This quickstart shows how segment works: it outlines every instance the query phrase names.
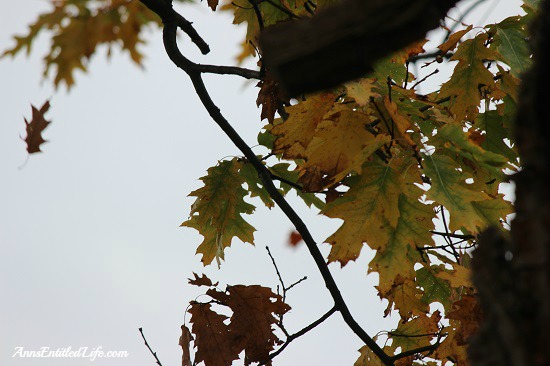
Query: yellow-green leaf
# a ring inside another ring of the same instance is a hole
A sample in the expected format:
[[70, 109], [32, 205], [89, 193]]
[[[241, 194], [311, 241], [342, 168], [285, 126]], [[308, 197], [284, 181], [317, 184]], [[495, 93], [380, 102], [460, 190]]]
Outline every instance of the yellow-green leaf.
[[230, 161], [222, 161], [216, 166], [208, 169], [208, 174], [201, 179], [205, 185], [189, 195], [197, 198], [193, 204], [189, 219], [181, 225], [195, 228], [205, 238], [197, 249], [197, 254], [202, 254], [202, 261], [204, 265], [209, 265], [215, 258], [219, 266], [221, 259], [224, 259], [224, 249], [230, 246], [233, 238], [236, 237], [242, 241], [253, 244], [253, 233], [255, 229], [243, 219], [242, 214], [251, 214], [254, 210], [254, 206], [244, 201], [243, 197], [248, 193], [242, 187], [244, 181], [238, 172], [241, 163], [235, 159]]

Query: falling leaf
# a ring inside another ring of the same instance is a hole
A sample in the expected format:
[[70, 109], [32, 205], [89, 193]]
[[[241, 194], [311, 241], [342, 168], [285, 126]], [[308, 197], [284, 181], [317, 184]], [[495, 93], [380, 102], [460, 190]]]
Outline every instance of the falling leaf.
[[41, 152], [40, 147], [42, 144], [46, 142], [41, 135], [44, 130], [52, 122], [45, 120], [44, 114], [49, 110], [50, 106], [49, 101], [46, 101], [43, 106], [39, 110], [31, 104], [32, 110], [32, 118], [30, 122], [25, 118], [26, 130], [26, 136], [24, 140], [27, 146], [27, 150], [29, 154]]
[[295, 247], [303, 240], [302, 237], [299, 232], [295, 231], [292, 231], [289, 236], [288, 242], [290, 246]]

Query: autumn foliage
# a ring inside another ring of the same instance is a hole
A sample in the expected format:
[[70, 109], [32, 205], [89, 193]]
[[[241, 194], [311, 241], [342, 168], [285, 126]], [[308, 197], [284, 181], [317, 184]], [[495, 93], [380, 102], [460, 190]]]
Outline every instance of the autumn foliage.
[[[291, 101], [262, 63], [258, 40], [261, 30], [275, 24], [311, 16], [338, 1], [284, 0], [219, 2], [210, 0], [205, 5], [216, 11], [232, 12], [235, 23], [248, 27], [239, 59], [259, 57], [257, 106], [262, 107], [258, 117], [258, 141], [268, 152], [258, 158], [281, 196], [293, 191], [309, 206], [327, 217], [342, 220], [342, 225], [324, 241], [331, 248], [326, 263], [337, 262], [343, 267], [360, 256], [366, 246], [376, 253], [365, 272], [379, 274], [378, 296], [388, 303], [384, 315], [398, 317], [397, 327], [374, 340], [388, 357], [382, 361], [368, 344], [361, 348], [356, 365], [433, 365], [448, 362], [466, 366], [468, 338], [477, 330], [482, 315], [470, 277], [471, 252], [478, 235], [489, 226], [497, 226], [506, 236], [507, 222], [514, 209], [499, 190], [521, 166], [511, 129], [518, 102], [519, 76], [530, 66], [527, 26], [536, 10], [536, 1], [524, 1], [525, 16], [510, 17], [496, 24], [476, 25], [453, 24], [442, 43], [434, 50], [425, 50], [423, 40], [378, 61], [373, 70], [359, 79]], [[208, 277], [195, 275], [189, 284], [206, 287], [207, 300], [191, 300], [189, 324], [182, 326], [183, 364], [228, 365], [242, 357], [245, 363], [271, 363], [280, 346], [294, 339], [284, 329], [283, 316], [290, 308], [281, 295], [259, 285], [233, 285], [221, 290]], [[149, 24], [161, 25], [160, 19], [138, 1], [100, 1], [94, 8], [89, 1], [54, 1], [51, 12], [40, 16], [25, 36], [15, 38], [17, 44], [5, 54], [12, 55], [29, 48], [40, 30], [50, 29], [52, 47], [46, 58], [45, 72], [54, 69], [54, 84], [74, 85], [74, 70], [85, 69], [98, 44], [120, 45], [137, 64], [142, 60], [137, 47], [143, 27]], [[267, 188], [266, 177], [249, 158], [237, 157], [216, 162], [201, 179], [203, 186], [189, 194], [196, 199], [182, 226], [195, 228], [204, 238], [196, 247], [204, 265], [223, 264], [226, 249], [237, 241], [254, 244], [254, 227], [246, 221], [258, 205], [273, 207], [280, 202]], [[451, 77], [439, 80], [440, 88], [426, 95], [418, 91], [425, 79], [418, 79], [410, 65], [432, 65], [438, 62], [453, 65]], [[38, 130], [29, 132], [29, 150], [40, 148], [40, 132], [48, 122], [34, 122]], [[307, 237], [300, 228], [289, 239], [294, 244]], [[33, 120], [42, 121], [47, 104], [40, 110], [33, 109]]]

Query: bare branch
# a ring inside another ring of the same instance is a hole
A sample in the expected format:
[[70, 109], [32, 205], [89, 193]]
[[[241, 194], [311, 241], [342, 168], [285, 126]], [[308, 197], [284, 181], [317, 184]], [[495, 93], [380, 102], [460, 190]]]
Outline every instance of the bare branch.
[[161, 362], [160, 361], [157, 356], [156, 352], [153, 351], [149, 345], [144, 335], [143, 330], [140, 326], [139, 331], [144, 341], [144, 343], [148, 349], [149, 351], [154, 357], [156, 361], [157, 365], [162, 366]]

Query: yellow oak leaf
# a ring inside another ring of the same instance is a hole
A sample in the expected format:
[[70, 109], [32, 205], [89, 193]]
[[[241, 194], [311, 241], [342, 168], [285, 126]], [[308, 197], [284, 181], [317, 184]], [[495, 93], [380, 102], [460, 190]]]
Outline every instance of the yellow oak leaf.
[[435, 353], [436, 358], [444, 360], [446, 359], [453, 360], [455, 365], [468, 365], [467, 350], [467, 345], [459, 345], [461, 337], [457, 333], [460, 326], [460, 322], [456, 320], [450, 319], [449, 322], [449, 326], [444, 328], [443, 331], [448, 334], [447, 336], [441, 343], [436, 350]]
[[358, 351], [360, 352], [360, 356], [356, 361], [353, 366], [384, 366], [384, 364], [380, 359], [379, 357], [374, 354], [370, 348], [367, 345], [363, 345]]
[[409, 321], [399, 324], [396, 330], [389, 333], [393, 340], [391, 347], [394, 350], [400, 347], [402, 352], [430, 345], [431, 341], [439, 330], [438, 324], [441, 317], [440, 311], [436, 311], [430, 316], [423, 314], [409, 320]]
[[458, 288], [463, 286], [468, 287], [473, 287], [471, 280], [471, 272], [468, 268], [455, 264], [452, 270], [441, 271], [436, 274], [436, 276], [449, 282], [452, 288]]
[[[386, 95], [383, 100], [386, 108], [392, 120], [394, 125], [397, 129], [398, 135], [410, 146], [414, 148], [416, 147], [416, 143], [412, 139], [409, 132], [413, 127], [413, 125], [409, 119], [398, 111], [398, 107], [396, 103], [390, 101]], [[399, 138], [397, 141], [400, 142]]]
[[397, 275], [390, 289], [387, 291], [378, 293], [380, 297], [389, 301], [388, 305], [384, 313], [385, 317], [389, 315], [393, 307], [399, 311], [401, 318], [405, 320], [413, 316], [425, 314], [429, 311], [429, 306], [424, 302], [421, 299], [423, 293], [417, 286], [413, 279], [404, 277], [401, 275]]
[[365, 106], [369, 103], [371, 98], [377, 98], [381, 96], [374, 90], [376, 87], [376, 78], [362, 78], [357, 80], [351, 81], [344, 84], [348, 96], [353, 98], [357, 104], [361, 106]]
[[488, 38], [484, 32], [472, 39], [467, 40], [460, 45], [451, 59], [459, 61], [454, 70], [450, 80], [443, 84], [440, 91], [439, 98], [451, 97], [450, 110], [455, 115], [457, 123], [467, 118], [472, 120], [476, 114], [482, 97], [481, 92], [481, 87], [490, 87], [494, 86], [493, 74], [485, 67], [483, 61], [487, 59], [496, 59], [495, 52], [484, 45]]
[[274, 143], [273, 149], [273, 153], [282, 155], [285, 159], [305, 158], [305, 151], [312, 139], [318, 124], [322, 121], [324, 115], [332, 109], [335, 100], [337, 96], [331, 93], [319, 93], [311, 96], [306, 100], [287, 108], [289, 116], [287, 120], [280, 124], [274, 126], [271, 130], [271, 134], [277, 137]]
[[392, 233], [388, 231], [388, 227], [395, 227], [399, 216], [398, 199], [405, 185], [400, 175], [393, 167], [375, 160], [364, 165], [362, 173], [351, 186], [348, 192], [326, 206], [322, 213], [328, 217], [341, 219], [345, 221], [338, 230], [325, 241], [333, 246], [328, 258], [329, 262], [339, 261], [343, 266], [350, 260], [354, 260], [358, 257], [365, 241], [372, 249], [378, 249], [386, 246]]
[[319, 123], [312, 139], [305, 152], [305, 163], [300, 167], [301, 173], [299, 181], [306, 191], [319, 191], [341, 180], [352, 171], [361, 173], [361, 166], [369, 156], [386, 143], [390, 142], [390, 137], [382, 134], [375, 137], [364, 128], [365, 124], [370, 122], [369, 116], [360, 112], [355, 111], [344, 105], [336, 105], [330, 112], [325, 115], [323, 121]]

